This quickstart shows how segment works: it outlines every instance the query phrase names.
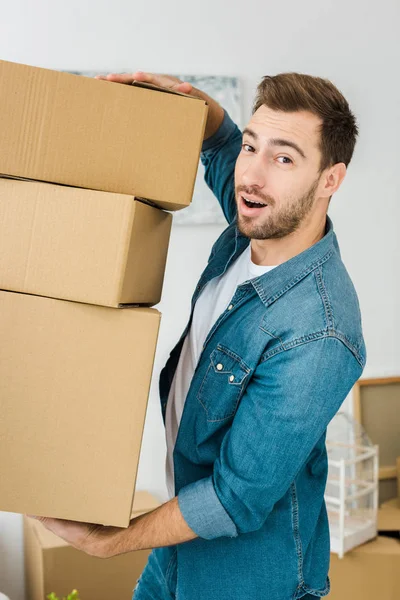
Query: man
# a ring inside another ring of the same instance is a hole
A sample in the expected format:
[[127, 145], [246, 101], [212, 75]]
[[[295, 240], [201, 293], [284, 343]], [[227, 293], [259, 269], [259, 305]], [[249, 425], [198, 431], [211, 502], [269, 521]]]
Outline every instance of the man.
[[167, 437], [167, 477], [171, 500], [151, 513], [133, 520], [127, 530], [44, 519], [45, 524], [77, 547], [93, 555], [105, 557], [137, 549], [155, 548], [136, 588], [135, 600], [178, 598], [182, 600], [218, 599], [289, 600], [319, 598], [329, 593], [329, 535], [327, 515], [323, 497], [327, 473], [325, 438], [327, 425], [362, 372], [366, 360], [357, 295], [341, 259], [331, 220], [326, 216], [331, 196], [339, 189], [352, 156], [358, 127], [345, 99], [330, 81], [294, 73], [265, 77], [259, 85], [252, 117], [242, 134], [221, 107], [205, 94], [174, 78], [138, 72], [130, 75], [108, 75], [107, 80], [128, 84], [137, 79], [201, 96], [210, 103], [202, 156], [207, 182], [218, 199], [229, 225], [216, 242], [194, 294], [189, 324], [162, 371], [160, 381], [161, 402]]

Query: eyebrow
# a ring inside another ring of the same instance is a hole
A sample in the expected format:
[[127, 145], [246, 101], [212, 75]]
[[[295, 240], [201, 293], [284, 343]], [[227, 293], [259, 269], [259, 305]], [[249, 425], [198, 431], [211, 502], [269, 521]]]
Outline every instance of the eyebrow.
[[[268, 141], [269, 146], [273, 146], [290, 147], [296, 151], [305, 159], [307, 158], [303, 150], [293, 141], [281, 138], [273, 138]], [[246, 127], [243, 131], [243, 135], [248, 134], [252, 139], [258, 140], [259, 135], [251, 129]]]

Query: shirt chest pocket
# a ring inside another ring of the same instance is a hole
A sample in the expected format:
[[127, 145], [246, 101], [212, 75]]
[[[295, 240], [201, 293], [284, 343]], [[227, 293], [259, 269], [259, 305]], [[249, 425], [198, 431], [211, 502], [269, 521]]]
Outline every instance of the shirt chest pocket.
[[207, 417], [207, 421], [213, 422], [227, 419], [231, 417], [235, 414], [247, 378], [251, 370], [237, 354], [222, 345], [218, 345], [216, 349], [211, 353], [209, 365], [198, 392], [197, 398], [205, 410]]

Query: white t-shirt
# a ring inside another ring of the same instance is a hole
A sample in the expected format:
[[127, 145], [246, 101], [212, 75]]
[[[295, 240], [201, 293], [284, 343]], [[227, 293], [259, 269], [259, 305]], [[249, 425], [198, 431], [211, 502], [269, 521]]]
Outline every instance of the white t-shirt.
[[250, 244], [224, 274], [211, 280], [204, 288], [195, 305], [191, 327], [185, 338], [177, 367], [168, 397], [165, 425], [166, 429], [167, 454], [166, 465], [166, 481], [170, 499], [175, 496], [174, 477], [173, 452], [186, 398], [194, 372], [201, 354], [203, 346], [209, 332], [221, 314], [225, 311], [236, 291], [237, 286], [249, 280], [259, 276], [273, 269], [273, 266], [260, 266], [253, 263], [251, 259], [251, 248]]

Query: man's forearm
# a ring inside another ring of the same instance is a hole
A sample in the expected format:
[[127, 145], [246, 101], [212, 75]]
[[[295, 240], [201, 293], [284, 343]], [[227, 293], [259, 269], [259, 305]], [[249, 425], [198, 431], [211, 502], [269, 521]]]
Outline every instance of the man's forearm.
[[204, 136], [204, 140], [212, 136], [218, 129], [222, 123], [224, 116], [224, 110], [221, 105], [212, 98], [202, 91], [194, 87], [190, 95], [197, 96], [201, 98], [207, 102], [208, 106], [208, 114], [206, 126]]
[[197, 536], [189, 527], [185, 521], [180, 510], [177, 497], [171, 500], [160, 507], [149, 513], [140, 516], [132, 520], [128, 528], [120, 531], [109, 541], [113, 547], [109, 549], [112, 554], [120, 554], [132, 551], [162, 547], [183, 543], [196, 538]]

